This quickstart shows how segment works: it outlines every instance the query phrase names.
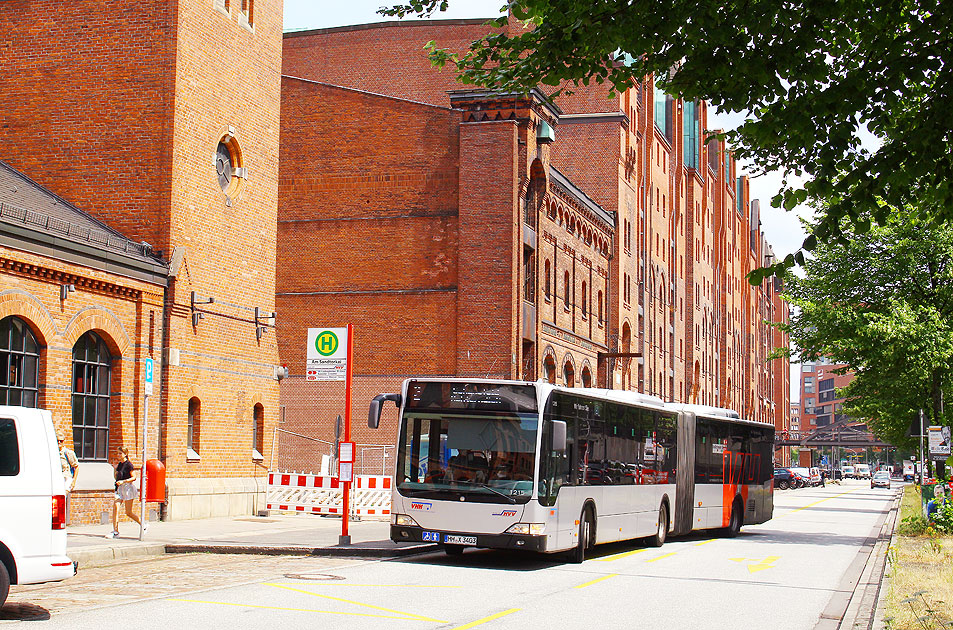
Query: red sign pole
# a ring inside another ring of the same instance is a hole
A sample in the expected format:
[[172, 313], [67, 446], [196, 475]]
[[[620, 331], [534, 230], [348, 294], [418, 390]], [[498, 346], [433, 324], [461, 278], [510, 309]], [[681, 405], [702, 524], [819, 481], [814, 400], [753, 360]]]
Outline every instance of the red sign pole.
[[[352, 374], [353, 358], [352, 354], [353, 346], [353, 328], [352, 324], [347, 324], [347, 350], [345, 408], [344, 435], [344, 442], [351, 442], [351, 404]], [[344, 545], [350, 545], [350, 537], [348, 534], [349, 512], [349, 500], [351, 481], [345, 481], [343, 492], [343, 506], [342, 533], [339, 544]]]

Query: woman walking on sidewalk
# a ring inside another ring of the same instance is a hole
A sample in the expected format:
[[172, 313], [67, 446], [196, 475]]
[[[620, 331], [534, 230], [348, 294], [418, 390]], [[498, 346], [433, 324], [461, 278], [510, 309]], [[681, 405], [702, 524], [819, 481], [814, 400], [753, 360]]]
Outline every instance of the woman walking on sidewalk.
[[134, 467], [128, 456], [128, 447], [119, 447], [117, 451], [118, 462], [115, 468], [115, 497], [112, 515], [113, 531], [105, 536], [109, 538], [115, 538], [119, 536], [118, 524], [119, 520], [119, 505], [124, 503], [126, 515], [139, 524], [144, 532], [148, 526], [143, 524], [138, 516], [133, 511], [133, 501], [138, 494], [135, 484], [137, 477]]

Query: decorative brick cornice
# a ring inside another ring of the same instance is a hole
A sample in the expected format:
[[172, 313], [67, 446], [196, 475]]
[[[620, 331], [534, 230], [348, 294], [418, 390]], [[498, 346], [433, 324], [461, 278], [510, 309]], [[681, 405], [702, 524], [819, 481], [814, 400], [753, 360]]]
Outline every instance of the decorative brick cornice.
[[106, 281], [87, 277], [25, 262], [0, 255], [0, 269], [19, 275], [38, 279], [57, 284], [72, 284], [85, 289], [104, 293], [132, 300], [138, 300], [144, 293], [139, 289], [121, 285]]

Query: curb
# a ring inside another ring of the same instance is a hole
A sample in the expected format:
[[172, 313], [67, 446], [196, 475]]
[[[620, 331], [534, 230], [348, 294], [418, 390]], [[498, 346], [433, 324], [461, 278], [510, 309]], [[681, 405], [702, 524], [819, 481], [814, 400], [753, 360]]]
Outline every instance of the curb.
[[414, 545], [402, 547], [383, 548], [379, 547], [363, 547], [356, 545], [349, 547], [343, 546], [321, 547], [298, 546], [241, 545], [223, 544], [186, 543], [166, 544], [163, 551], [170, 554], [177, 553], [243, 554], [268, 555], [303, 555], [337, 557], [367, 557], [376, 558], [408, 556], [431, 552], [437, 550], [437, 545], [433, 544]]
[[122, 547], [105, 547], [67, 550], [67, 554], [70, 559], [77, 563], [80, 570], [85, 567], [98, 567], [116, 561], [132, 558], [142, 558], [165, 554], [166, 543], [154, 543], [152, 544], [134, 545]]

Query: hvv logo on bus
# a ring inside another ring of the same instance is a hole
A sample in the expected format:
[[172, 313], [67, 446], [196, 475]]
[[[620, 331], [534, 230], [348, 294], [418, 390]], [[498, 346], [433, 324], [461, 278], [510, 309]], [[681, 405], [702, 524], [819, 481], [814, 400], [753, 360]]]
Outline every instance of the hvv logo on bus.
[[432, 507], [432, 503], [428, 502], [411, 502], [410, 506], [412, 510], [431, 511]]
[[500, 512], [492, 514], [494, 516], [511, 517], [515, 517], [517, 513], [517, 511], [513, 510], [504, 510]]

